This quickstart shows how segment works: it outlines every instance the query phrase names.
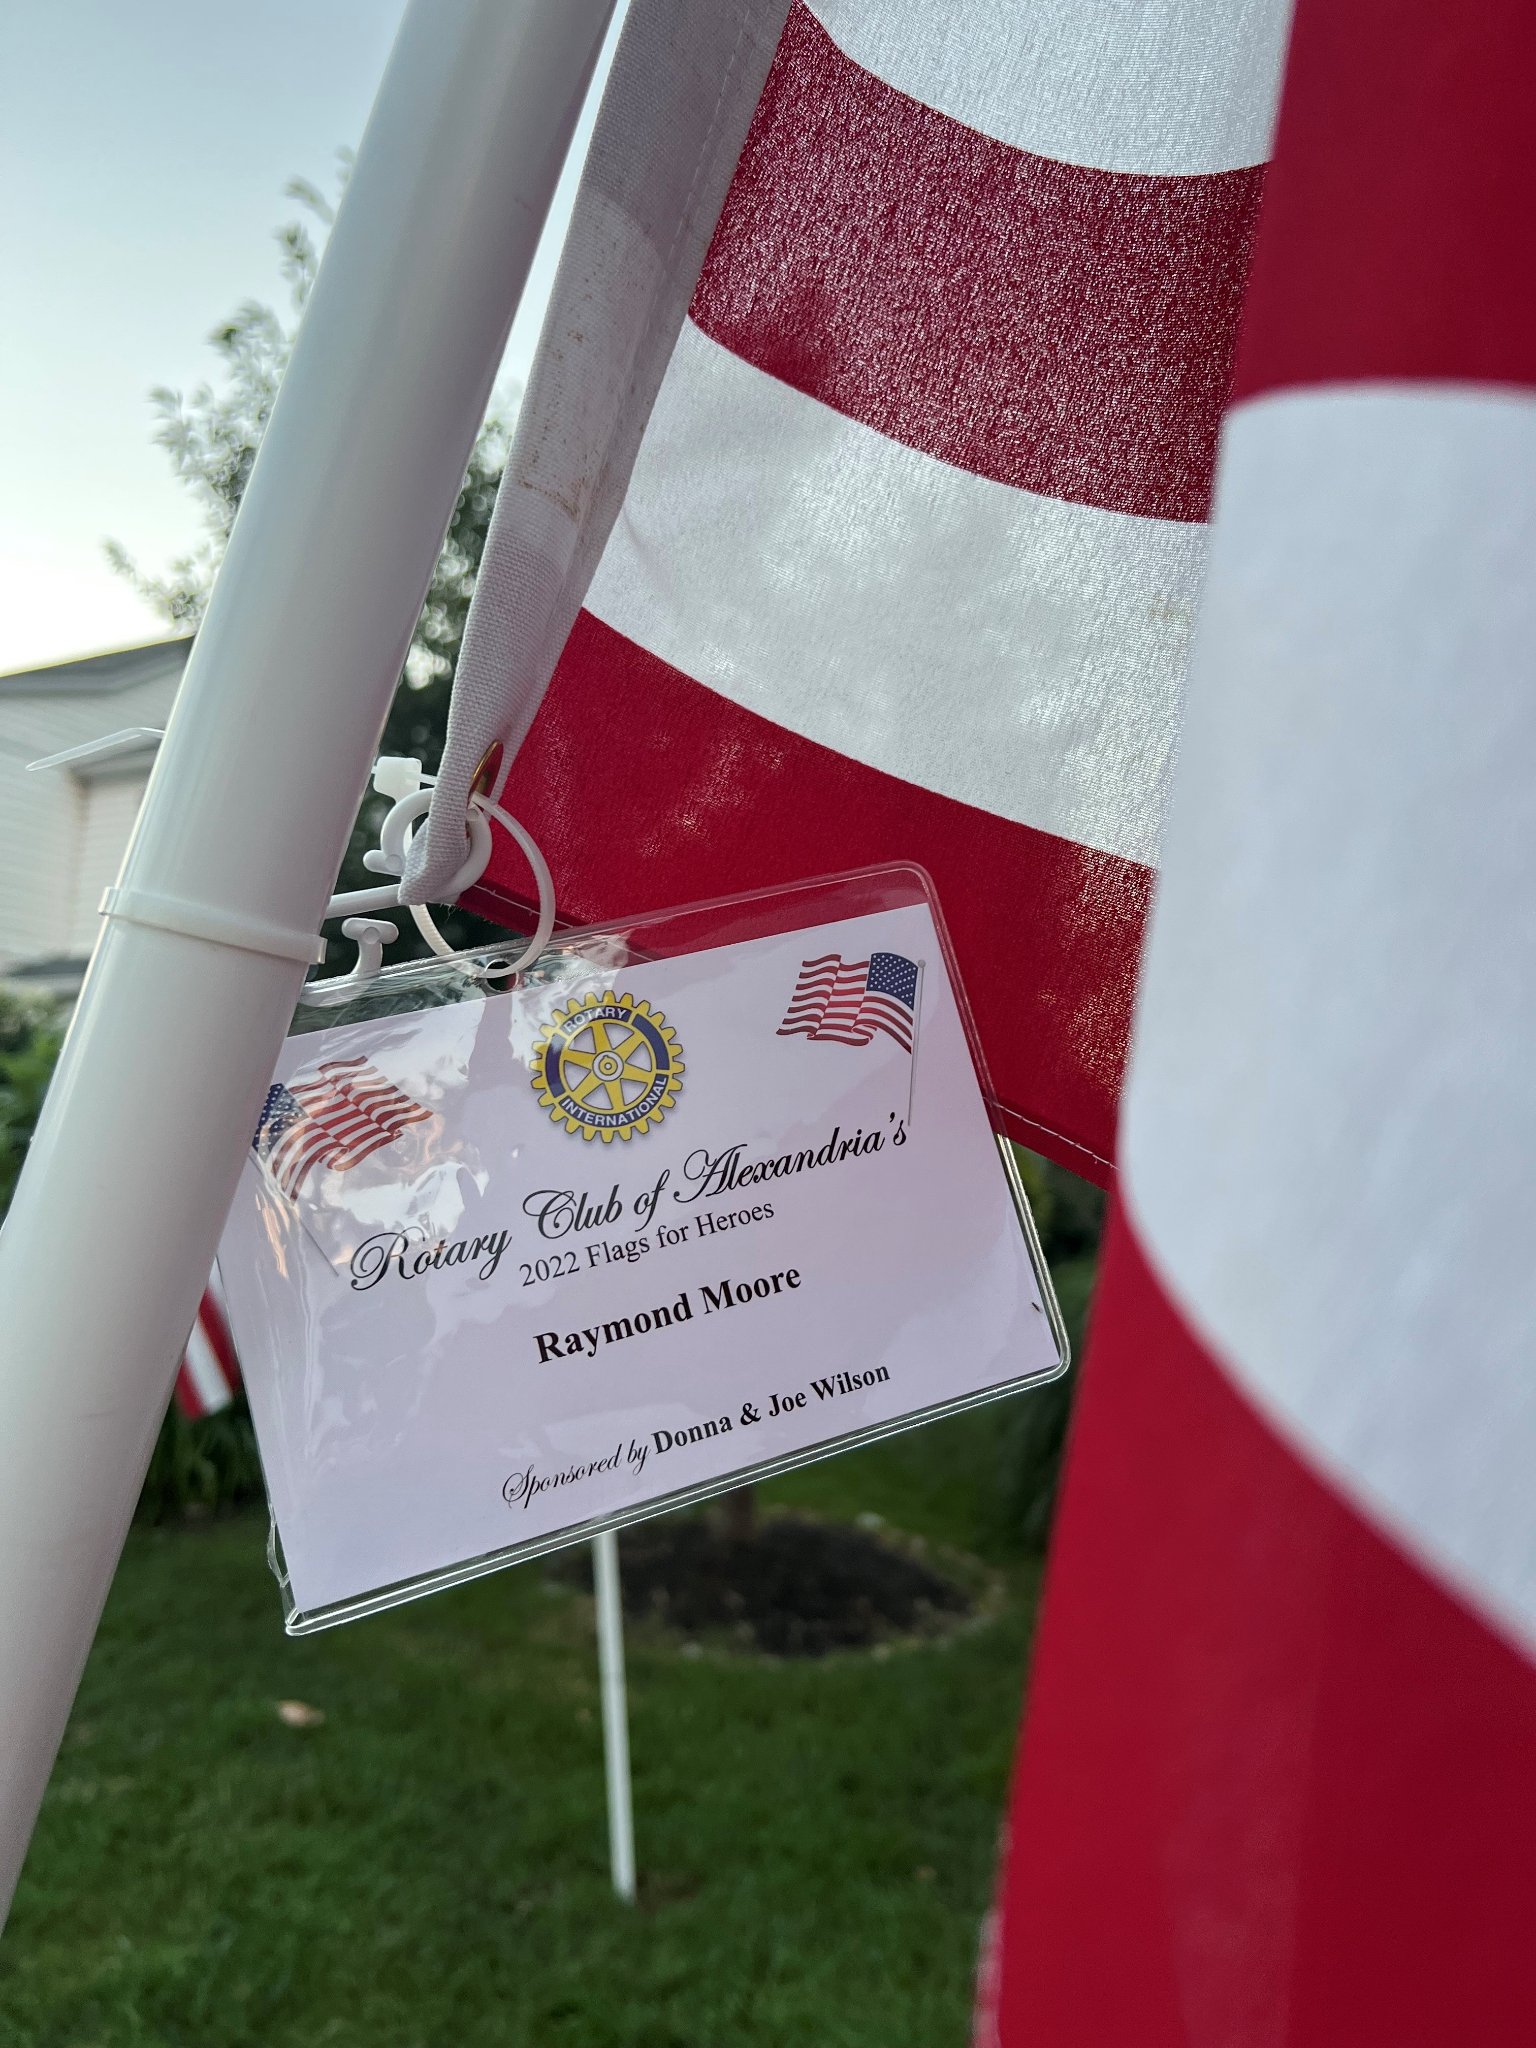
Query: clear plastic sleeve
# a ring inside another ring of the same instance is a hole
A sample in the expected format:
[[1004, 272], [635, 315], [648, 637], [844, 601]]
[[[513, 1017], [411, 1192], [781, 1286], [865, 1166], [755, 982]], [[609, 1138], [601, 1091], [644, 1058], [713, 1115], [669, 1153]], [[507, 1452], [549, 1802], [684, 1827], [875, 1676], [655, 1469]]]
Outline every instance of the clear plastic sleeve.
[[1054, 1377], [1068, 1362], [1065, 1335], [1009, 1144], [996, 1132], [982, 1056], [929, 880], [913, 867], [884, 867], [562, 933], [536, 963], [506, 981], [495, 950], [389, 968], [369, 981], [310, 984], [266, 1101], [219, 1259], [267, 1476], [289, 1632], [325, 1627]]

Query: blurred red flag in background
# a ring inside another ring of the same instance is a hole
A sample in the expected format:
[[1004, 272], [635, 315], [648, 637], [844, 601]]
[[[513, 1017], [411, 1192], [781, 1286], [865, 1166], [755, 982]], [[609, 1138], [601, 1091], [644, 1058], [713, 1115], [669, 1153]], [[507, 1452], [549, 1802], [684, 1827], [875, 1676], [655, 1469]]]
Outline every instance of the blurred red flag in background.
[[241, 1385], [238, 1361], [215, 1275], [205, 1293], [176, 1378], [174, 1392], [177, 1405], [189, 1420], [216, 1413], [230, 1405]]
[[1220, 467], [1212, 551], [1126, 1102], [1119, 1189], [1056, 1535], [1015, 1793], [992, 1996], [978, 2038], [1008, 2048], [1336, 2048], [1341, 2041], [1510, 2048], [1536, 2040], [1531, 1904], [1536, 1898], [1536, 1618], [1536, 1266], [1529, 1244], [1536, 1105], [1528, 1073], [1536, 988], [1531, 909], [1536, 840], [1536, 169], [1531, 120], [1536, 15], [1519, 0], [1301, 0]]

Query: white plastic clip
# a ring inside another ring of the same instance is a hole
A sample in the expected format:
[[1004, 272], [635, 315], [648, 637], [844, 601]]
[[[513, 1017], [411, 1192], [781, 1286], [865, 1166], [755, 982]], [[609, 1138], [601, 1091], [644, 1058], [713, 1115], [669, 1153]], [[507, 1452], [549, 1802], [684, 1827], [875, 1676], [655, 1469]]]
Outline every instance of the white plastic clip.
[[343, 935], [358, 946], [358, 958], [348, 980], [361, 981], [373, 978], [381, 970], [383, 949], [399, 940], [399, 927], [385, 919], [347, 918], [342, 925]]
[[[522, 952], [486, 971], [500, 978], [513, 974], [543, 953], [553, 932], [555, 909], [553, 881], [540, 849], [525, 829], [500, 806], [482, 794], [471, 794], [465, 823], [469, 846], [465, 861], [445, 889], [444, 900], [452, 901], [478, 881], [489, 863], [493, 846], [491, 819], [496, 820], [517, 842], [532, 869], [538, 893], [539, 913], [534, 933]], [[371, 913], [405, 907], [435, 954], [450, 958], [455, 953], [423, 905], [402, 903], [400, 880], [380, 887], [343, 892], [329, 899], [326, 918], [343, 917], [343, 934], [359, 944], [359, 958], [349, 980], [368, 979], [379, 971], [383, 946], [399, 937], [395, 927], [373, 919]], [[380, 845], [363, 855], [363, 865], [372, 872], [403, 877], [414, 831], [430, 807], [435, 778], [423, 776], [419, 759], [385, 756], [375, 764], [373, 788], [394, 800], [380, 827]]]
[[422, 762], [414, 757], [380, 756], [376, 762], [372, 778], [373, 787], [379, 793], [397, 801], [415, 794], [422, 785]]

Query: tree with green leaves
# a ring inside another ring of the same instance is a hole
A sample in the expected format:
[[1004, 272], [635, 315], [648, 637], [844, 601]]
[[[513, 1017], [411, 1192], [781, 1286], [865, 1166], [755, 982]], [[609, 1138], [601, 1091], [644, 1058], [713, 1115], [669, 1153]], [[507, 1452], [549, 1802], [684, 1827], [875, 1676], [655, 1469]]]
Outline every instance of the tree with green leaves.
[[[285, 194], [301, 211], [277, 230], [280, 275], [287, 289], [287, 312], [252, 298], [243, 302], [207, 337], [220, 363], [218, 379], [186, 394], [161, 386], [150, 395], [157, 417], [155, 438], [198, 503], [206, 534], [200, 545], [158, 574], [145, 572], [118, 542], [107, 543], [108, 557], [170, 628], [195, 631], [202, 617], [316, 278], [323, 241], [334, 220], [334, 205], [308, 180], [294, 179]], [[482, 426], [432, 579], [384, 736], [384, 752], [418, 756], [432, 769], [440, 755], [453, 670], [508, 444], [508, 413], [496, 408]], [[344, 187], [350, 160], [343, 154], [339, 183]]]

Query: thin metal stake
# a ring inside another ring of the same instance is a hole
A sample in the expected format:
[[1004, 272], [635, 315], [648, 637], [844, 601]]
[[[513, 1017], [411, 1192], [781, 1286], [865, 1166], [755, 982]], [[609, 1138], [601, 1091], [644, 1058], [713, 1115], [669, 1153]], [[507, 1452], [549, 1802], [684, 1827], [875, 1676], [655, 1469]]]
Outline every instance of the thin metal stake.
[[636, 1888], [632, 1790], [629, 1751], [621, 1592], [617, 1536], [611, 1529], [596, 1536], [592, 1541], [611, 1874], [615, 1894], [627, 1902], [634, 1902]]

